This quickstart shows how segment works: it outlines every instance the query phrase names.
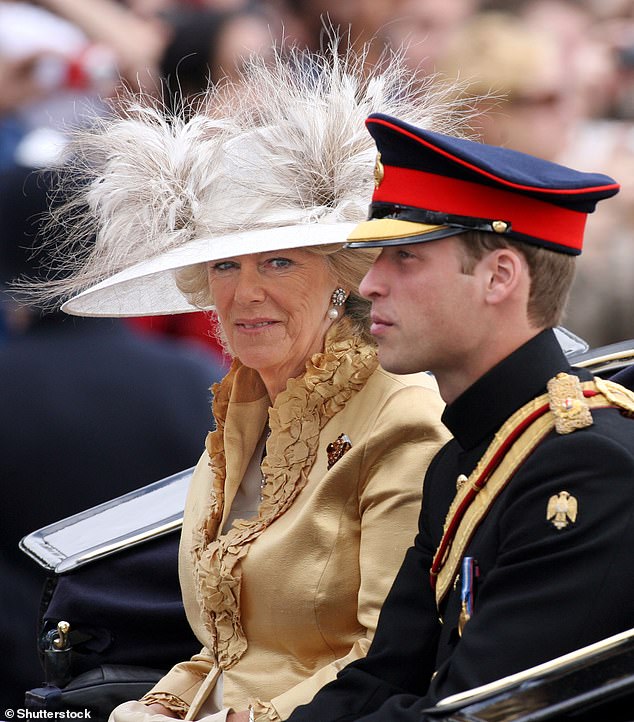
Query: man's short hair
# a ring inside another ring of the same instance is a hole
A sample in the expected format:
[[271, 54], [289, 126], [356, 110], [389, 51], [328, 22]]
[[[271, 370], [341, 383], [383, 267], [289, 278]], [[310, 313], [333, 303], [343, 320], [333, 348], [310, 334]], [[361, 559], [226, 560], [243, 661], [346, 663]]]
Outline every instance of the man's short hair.
[[574, 276], [575, 268], [575, 256], [557, 252], [496, 234], [482, 231], [470, 231], [456, 236], [464, 250], [463, 274], [472, 274], [476, 265], [488, 252], [501, 248], [510, 247], [522, 253], [528, 265], [530, 278], [530, 289], [527, 309], [529, 321], [539, 328], [553, 327], [560, 324]]

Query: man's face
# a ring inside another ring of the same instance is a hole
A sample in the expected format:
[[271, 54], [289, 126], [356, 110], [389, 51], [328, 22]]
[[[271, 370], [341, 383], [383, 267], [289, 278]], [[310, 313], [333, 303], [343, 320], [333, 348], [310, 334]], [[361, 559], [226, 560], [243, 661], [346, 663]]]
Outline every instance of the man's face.
[[372, 301], [372, 321], [371, 332], [378, 344], [380, 364], [388, 371], [401, 374], [429, 370], [438, 375], [450, 374], [464, 364], [465, 354], [472, 350], [482, 334], [478, 311], [482, 297], [481, 285], [477, 275], [467, 275], [462, 272], [462, 249], [455, 236], [430, 242], [384, 248], [360, 285], [361, 294]]

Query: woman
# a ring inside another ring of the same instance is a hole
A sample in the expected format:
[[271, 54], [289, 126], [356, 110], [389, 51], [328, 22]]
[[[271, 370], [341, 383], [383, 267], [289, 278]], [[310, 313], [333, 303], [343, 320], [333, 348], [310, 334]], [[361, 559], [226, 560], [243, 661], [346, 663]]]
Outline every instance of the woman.
[[[445, 437], [438, 420], [442, 408], [427, 378], [395, 379], [381, 370], [363, 329], [344, 308], [348, 285], [338, 273], [337, 253], [327, 257], [308, 249], [287, 249], [277, 252], [251, 254], [208, 263], [209, 286], [234, 363], [228, 376], [214, 389], [214, 414], [219, 428], [207, 439], [207, 450], [192, 481], [186, 509], [180, 558], [183, 593], [189, 621], [206, 648], [198, 658], [176, 667], [143, 701], [154, 703], [149, 709], [165, 714], [186, 712], [202, 702], [199, 714], [226, 706], [239, 710], [253, 703], [257, 719], [283, 719], [300, 701], [308, 698], [345, 663], [366, 652], [381, 604], [415, 528], [420, 502], [421, 472]], [[205, 685], [211, 689], [222, 672], [224, 696], [212, 695], [213, 704], [205, 706]], [[198, 686], [200, 672], [207, 678]]]
[[[134, 106], [83, 140], [93, 177], [70, 211], [85, 203], [89, 210], [79, 228], [97, 228], [97, 242], [68, 279], [55, 288], [65, 294], [90, 286], [62, 307], [71, 314], [124, 315], [167, 313], [215, 306], [232, 364], [229, 374], [213, 389], [216, 430], [209, 435], [187, 499], [180, 554], [181, 585], [188, 619], [204, 650], [191, 660], [177, 665], [139, 702], [124, 703], [113, 712], [114, 721], [140, 720], [153, 715], [235, 721], [284, 719], [299, 704], [306, 701], [346, 663], [367, 653], [381, 605], [415, 531], [424, 469], [447, 436], [440, 422], [442, 405], [429, 376], [396, 377], [380, 369], [369, 331], [368, 305], [356, 291], [372, 257], [341, 247], [347, 232], [365, 213], [375, 156], [362, 124], [372, 109], [401, 113], [427, 126], [455, 130], [456, 124], [443, 92], [413, 85], [395, 56], [383, 74], [365, 78], [362, 57], [338, 58], [334, 49], [325, 59], [298, 52], [270, 67], [253, 59], [246, 72], [242, 94], [227, 93], [221, 119], [208, 112], [189, 114], [187, 121], [164, 119], [156, 109]], [[218, 106], [212, 89], [200, 108]]]

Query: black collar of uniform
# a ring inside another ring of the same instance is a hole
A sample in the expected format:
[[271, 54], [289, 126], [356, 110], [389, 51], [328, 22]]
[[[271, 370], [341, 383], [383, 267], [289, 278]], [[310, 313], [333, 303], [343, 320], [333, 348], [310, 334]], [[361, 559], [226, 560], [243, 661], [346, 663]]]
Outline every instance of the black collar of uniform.
[[546, 383], [560, 371], [570, 372], [570, 366], [552, 330], [547, 329], [531, 339], [487, 372], [445, 409], [442, 420], [464, 450], [473, 448], [498, 430], [503, 423], [519, 408], [546, 391]]

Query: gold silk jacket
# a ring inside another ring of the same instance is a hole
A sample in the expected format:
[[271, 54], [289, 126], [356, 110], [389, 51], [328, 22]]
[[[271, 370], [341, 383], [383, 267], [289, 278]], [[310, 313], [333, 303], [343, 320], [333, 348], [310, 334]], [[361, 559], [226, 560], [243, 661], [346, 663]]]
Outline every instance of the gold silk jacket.
[[[258, 374], [235, 361], [227, 377], [214, 388], [214, 413], [218, 428], [207, 437], [206, 449], [193, 476], [186, 504], [180, 551], [180, 578], [187, 617], [203, 648], [200, 654], [174, 667], [145, 698], [194, 719], [222, 673], [223, 705], [238, 711], [254, 704], [256, 721], [285, 719], [297, 705], [305, 703], [347, 663], [366, 654], [375, 630], [380, 608], [416, 531], [424, 474], [431, 459], [449, 435], [439, 420], [444, 406], [430, 375], [394, 376], [379, 368], [374, 349], [355, 338], [328, 344], [324, 353], [313, 356], [303, 377], [290, 380], [272, 407]], [[262, 470], [267, 481], [256, 518], [235, 521], [226, 535], [219, 533], [267, 421], [270, 428]], [[345, 433], [352, 446], [337, 461], [327, 447]]]

